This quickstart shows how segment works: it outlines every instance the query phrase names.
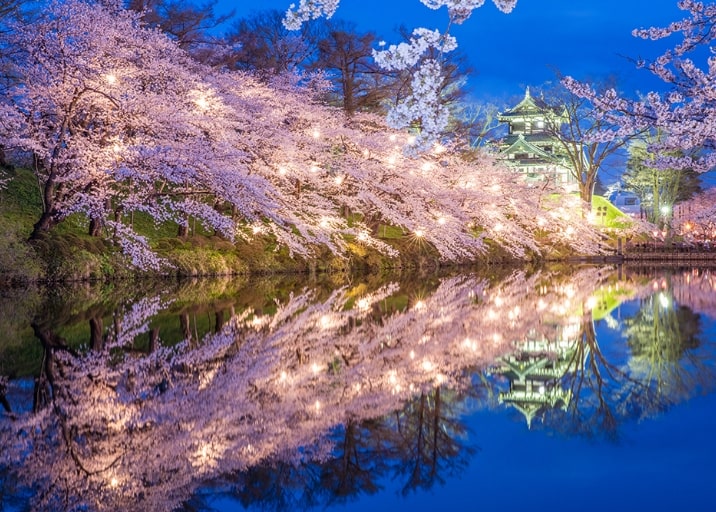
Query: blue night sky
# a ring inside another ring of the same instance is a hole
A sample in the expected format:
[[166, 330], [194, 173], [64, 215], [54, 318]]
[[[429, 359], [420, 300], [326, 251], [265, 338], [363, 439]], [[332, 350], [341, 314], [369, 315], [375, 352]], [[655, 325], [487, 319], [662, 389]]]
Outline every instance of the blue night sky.
[[[490, 0], [486, 0], [485, 6], [475, 11], [470, 19], [452, 31], [474, 70], [469, 86], [476, 99], [499, 103], [522, 94], [526, 85], [536, 86], [555, 79], [555, 70], [583, 79], [617, 75], [619, 87], [627, 94], [658, 88], [661, 83], [644, 70], [638, 70], [629, 59], [641, 57], [650, 58], [657, 56], [664, 48], [673, 45], [673, 41], [645, 41], [632, 37], [631, 29], [652, 26], [664, 26], [683, 17], [674, 0], [519, 0], [514, 11], [508, 15], [500, 13]], [[395, 29], [402, 24], [410, 28], [422, 26], [444, 30], [447, 22], [446, 10], [431, 11], [417, 0], [343, 0], [334, 17], [356, 22], [359, 31], [372, 31], [389, 44], [400, 42]], [[239, 19], [254, 11], [273, 9], [285, 11], [292, 0], [271, 0], [251, 1], [219, 0], [217, 7], [219, 12], [234, 10]]]

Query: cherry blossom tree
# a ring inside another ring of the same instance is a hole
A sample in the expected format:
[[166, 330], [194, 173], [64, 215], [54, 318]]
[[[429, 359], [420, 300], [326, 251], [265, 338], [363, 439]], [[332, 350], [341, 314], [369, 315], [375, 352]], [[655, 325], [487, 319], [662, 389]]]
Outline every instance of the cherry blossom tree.
[[710, 89], [716, 70], [713, 64], [713, 56], [708, 56], [710, 45], [716, 36], [713, 29], [716, 18], [716, 5], [690, 0], [680, 0], [677, 7], [686, 12], [686, 17], [665, 27], [655, 27], [632, 31], [635, 37], [656, 40], [671, 37], [680, 37], [681, 41], [652, 62], [641, 61], [641, 65], [663, 80], [670, 90], [666, 93], [650, 92], [637, 101], [620, 96], [613, 88], [601, 94], [596, 92], [588, 85], [568, 77], [564, 82], [573, 92], [591, 101], [601, 113], [600, 117], [614, 127], [595, 135], [594, 140], [611, 141], [640, 132], [660, 133], [661, 137], [654, 143], [649, 145], [649, 151], [655, 154], [654, 165], [659, 168], [709, 170], [716, 164], [716, 154], [714, 150], [714, 103]]
[[709, 188], [695, 195], [690, 199], [679, 204], [674, 216], [672, 227], [685, 238], [686, 242], [710, 243], [716, 240], [716, 189]]
[[404, 144], [415, 144], [414, 136], [386, 128], [379, 117], [361, 113], [349, 119], [339, 110], [320, 106], [312, 95], [323, 88], [320, 78], [280, 76], [266, 85], [243, 73], [215, 71], [196, 62], [162, 34], [142, 26], [137, 14], [107, 5], [74, 0], [53, 3], [37, 22], [17, 28], [13, 41], [20, 50], [15, 64], [23, 83], [9, 91], [0, 109], [0, 127], [9, 145], [34, 153], [45, 208], [33, 231], [36, 238], [72, 213], [87, 215], [93, 232], [113, 238], [136, 265], [155, 269], [161, 264], [131, 223], [131, 212], [144, 212], [158, 223], [171, 221], [184, 226], [190, 216], [229, 239], [267, 237], [297, 255], [310, 256], [326, 250], [341, 258], [359, 246], [370, 246], [390, 256], [398, 253], [378, 235], [379, 224], [396, 226], [417, 248], [429, 243], [443, 261], [466, 261], [485, 253], [494, 241], [513, 258], [540, 256], [559, 246], [578, 252], [592, 254], [602, 251], [596, 231], [580, 222], [569, 202], [547, 212], [533, 192], [485, 153], [467, 161], [457, 149], [436, 144], [431, 151], [412, 157], [403, 153]]

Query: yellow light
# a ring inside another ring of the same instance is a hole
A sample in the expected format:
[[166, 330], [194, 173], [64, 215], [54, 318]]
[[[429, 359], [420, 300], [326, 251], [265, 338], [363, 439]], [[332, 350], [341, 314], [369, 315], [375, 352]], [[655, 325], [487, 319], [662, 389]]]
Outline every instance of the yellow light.
[[115, 488], [117, 487], [119, 483], [116, 477], [113, 477], [110, 482], [110, 486], [113, 488]]
[[345, 178], [341, 175], [334, 177], [334, 181], [336, 185], [340, 185], [343, 183], [344, 179]]
[[415, 230], [414, 235], [415, 237], [420, 238], [424, 237], [424, 231], [420, 229], [416, 229], [418, 230]]
[[421, 365], [423, 370], [427, 372], [433, 371], [434, 367], [433, 363], [427, 360], [423, 360]]
[[410, 145], [414, 144], [416, 140], [416, 137], [413, 135], [409, 135], [407, 139], [407, 144]]
[[313, 131], [312, 135], [314, 139], [316, 139], [320, 138], [321, 135], [319, 129], [318, 131], [317, 129]]
[[446, 221], [445, 217], [439, 217], [437, 221], [438, 223], [438, 224], [442, 225], [446, 224], [447, 221]]
[[208, 103], [205, 97], [201, 96], [195, 102], [198, 107], [203, 110], [207, 108], [208, 107]]
[[279, 166], [278, 172], [281, 176], [285, 176], [286, 175], [288, 171], [287, 171], [286, 167], [282, 166], [280, 168]]
[[431, 170], [432, 169], [432, 165], [428, 162], [426, 162], [422, 164], [421, 169], [423, 172], [427, 172]]
[[395, 134], [391, 134], [389, 138], [389, 139], [391, 142], [395, 142], [397, 140], [397, 136]]
[[117, 82], [117, 78], [116, 75], [110, 73], [105, 75], [105, 81], [109, 84], [114, 84]]

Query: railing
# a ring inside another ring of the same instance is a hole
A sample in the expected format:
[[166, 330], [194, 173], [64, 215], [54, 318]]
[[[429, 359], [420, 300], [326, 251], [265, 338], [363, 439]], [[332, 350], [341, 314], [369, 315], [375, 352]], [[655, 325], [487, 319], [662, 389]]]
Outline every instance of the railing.
[[634, 244], [627, 244], [624, 248], [622, 256], [626, 260], [669, 260], [686, 261], [695, 260], [699, 261], [710, 260], [716, 261], [716, 245], [709, 243], [696, 243], [690, 244], [663, 242], [657, 241], [648, 243]]

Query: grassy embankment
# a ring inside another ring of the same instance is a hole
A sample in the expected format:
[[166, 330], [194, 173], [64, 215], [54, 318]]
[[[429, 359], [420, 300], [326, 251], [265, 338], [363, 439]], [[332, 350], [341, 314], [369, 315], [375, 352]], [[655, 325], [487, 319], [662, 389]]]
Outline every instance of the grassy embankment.
[[[402, 256], [397, 259], [390, 259], [359, 243], [348, 240], [350, 252], [346, 258], [341, 258], [324, 251], [309, 261], [291, 256], [284, 246], [278, 246], [270, 236], [257, 237], [251, 242], [240, 241], [233, 243], [204, 229], [197, 221], [189, 220], [189, 236], [177, 237], [178, 226], [173, 223], [156, 224], [146, 215], [136, 214], [124, 222], [131, 222], [139, 233], [146, 236], [157, 253], [170, 262], [173, 267], [169, 274], [188, 276], [231, 275], [257, 273], [327, 271], [379, 271], [398, 268], [424, 268], [438, 265], [438, 254], [428, 243], [416, 243], [398, 227], [381, 225], [377, 227], [377, 236], [394, 246]], [[123, 278], [136, 276], [139, 272], [131, 267], [108, 237], [101, 238], [88, 236], [88, 219], [79, 215], [72, 216], [62, 222], [42, 239], [28, 243], [27, 239], [41, 211], [40, 193], [33, 174], [29, 170], [18, 169], [14, 171], [0, 171], [11, 174], [11, 179], [5, 190], [0, 191], [0, 233], [3, 243], [0, 247], [0, 283], [19, 283], [43, 280], [61, 281]], [[508, 257], [497, 248], [490, 256], [492, 260], [503, 260]]]
[[[199, 223], [190, 220], [189, 236], [177, 237], [178, 226], [173, 223], [156, 224], [146, 215], [136, 214], [124, 222], [131, 222], [139, 233], [146, 236], [157, 253], [170, 262], [173, 267], [169, 274], [188, 276], [230, 275], [258, 273], [325, 271], [380, 271], [399, 268], [407, 269], [438, 267], [439, 256], [433, 247], [406, 235], [401, 228], [383, 225], [377, 226], [376, 235], [400, 251], [400, 259], [390, 259], [359, 243], [348, 239], [349, 253], [346, 258], [339, 258], [325, 250], [310, 261], [292, 256], [269, 236], [257, 237], [251, 242], [240, 241], [233, 243], [204, 229]], [[46, 280], [59, 281], [125, 278], [137, 276], [137, 270], [131, 267], [109, 238], [89, 237], [86, 217], [75, 215], [63, 221], [42, 239], [28, 243], [27, 239], [41, 211], [40, 193], [33, 174], [29, 170], [19, 169], [11, 172], [12, 177], [5, 190], [0, 191], [0, 236], [4, 242], [0, 247], [0, 283]], [[623, 215], [605, 199], [595, 196], [593, 208], [606, 207], [606, 215], [598, 218], [603, 227], [619, 228]], [[500, 247], [488, 241], [490, 251], [482, 258], [482, 262], [502, 262], [512, 260]], [[569, 247], [553, 247], [546, 259], [559, 260], [572, 256]]]

